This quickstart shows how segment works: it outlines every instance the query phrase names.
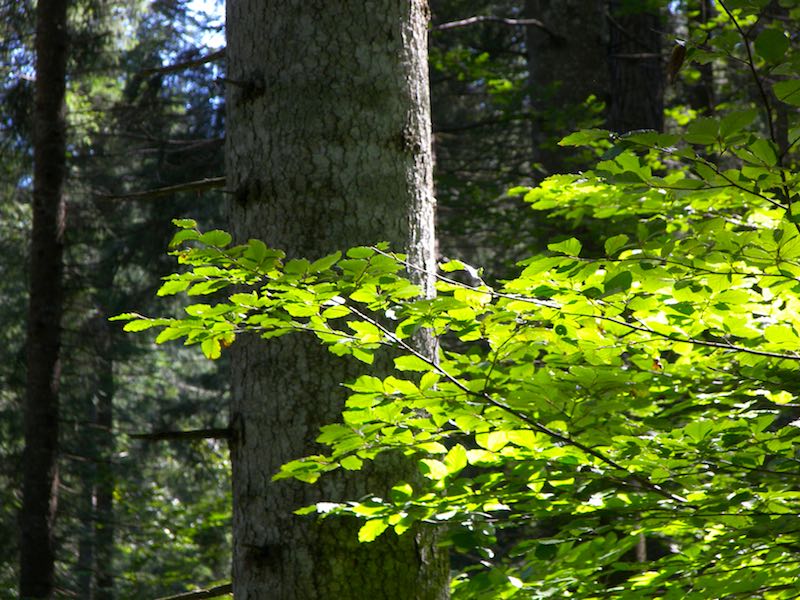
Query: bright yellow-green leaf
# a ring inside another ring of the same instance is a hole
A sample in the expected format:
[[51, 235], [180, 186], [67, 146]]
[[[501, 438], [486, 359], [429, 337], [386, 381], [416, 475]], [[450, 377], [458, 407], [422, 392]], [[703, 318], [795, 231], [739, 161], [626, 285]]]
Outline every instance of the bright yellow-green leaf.
[[381, 519], [370, 519], [359, 529], [358, 536], [359, 542], [366, 543], [374, 541], [378, 537], [387, 529], [388, 523]]

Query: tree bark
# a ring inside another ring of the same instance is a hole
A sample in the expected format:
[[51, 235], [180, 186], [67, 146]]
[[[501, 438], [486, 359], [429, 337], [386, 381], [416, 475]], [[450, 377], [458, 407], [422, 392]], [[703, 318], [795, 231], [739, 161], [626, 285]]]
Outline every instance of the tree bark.
[[585, 102], [592, 95], [602, 100], [608, 92], [608, 71], [603, 50], [607, 42], [606, 22], [604, 18], [605, 0], [525, 0], [525, 17], [539, 19], [554, 29], [555, 36], [533, 25], [526, 28], [526, 47], [531, 104], [536, 114], [532, 131], [534, 160], [542, 165], [546, 174], [562, 172], [571, 165], [565, 165], [565, 152], [554, 143], [576, 128], [580, 118], [586, 118]]
[[34, 106], [34, 151], [33, 218], [30, 267], [30, 290], [27, 344], [27, 391], [25, 403], [25, 445], [23, 461], [23, 500], [20, 518], [20, 594], [22, 598], [51, 598], [54, 590], [54, 548], [53, 525], [57, 505], [58, 473], [57, 464], [61, 328], [62, 302], [63, 242], [65, 207], [63, 192], [66, 170], [64, 99], [68, 34], [66, 20], [67, 0], [39, 0], [36, 10], [36, 76]]
[[[687, 86], [687, 95], [690, 106], [705, 116], [709, 116], [713, 114], [716, 103], [713, 62], [694, 65], [700, 73], [700, 79], [695, 83]], [[697, 15], [688, 19], [688, 28], [690, 35], [714, 18], [716, 11], [712, 0], [697, 0], [689, 5]]]
[[[114, 481], [113, 458], [114, 454], [113, 409], [115, 388], [112, 328], [106, 317], [109, 313], [101, 303], [96, 325], [96, 403], [95, 422], [97, 441], [97, 477], [95, 485], [94, 560], [94, 600], [112, 600], [114, 596], [114, 518], [113, 509]], [[102, 289], [111, 289], [113, 282], [113, 271], [109, 269], [105, 279], [107, 287]]]
[[664, 78], [662, 60], [662, 23], [658, 12], [640, 8], [635, 10], [620, 0], [608, 0], [609, 39], [609, 62], [610, 90], [608, 120], [609, 128], [620, 133], [640, 129], [664, 130]]
[[[231, 230], [240, 242], [255, 236], [293, 256], [319, 256], [335, 250], [385, 240], [408, 253], [411, 261], [433, 272], [434, 246], [429, 104], [426, 52], [427, 3], [423, 0], [393, 1], [230, 0], [227, 8], [228, 74], [226, 163]], [[233, 589], [235, 598], [289, 600], [366, 598], [435, 599], [447, 597], [448, 575], [446, 556], [437, 549], [435, 536], [426, 528], [399, 538], [389, 531], [368, 546], [356, 543], [357, 524], [341, 518], [320, 522], [291, 514], [295, 509], [321, 500], [356, 499], [369, 492], [381, 493], [412, 467], [393, 457], [362, 473], [325, 477], [316, 486], [270, 479], [284, 462], [320, 451], [314, 441], [321, 425], [338, 421], [345, 397], [339, 384], [364, 370], [332, 355], [315, 340], [295, 335], [275, 340], [242, 339], [233, 346], [233, 395], [231, 407], [234, 521]], [[433, 290], [430, 275], [419, 280], [427, 290]]]
[[[106, 315], [114, 313], [98, 301], [95, 307], [95, 314], [86, 324], [81, 333], [88, 342], [92, 355], [90, 374], [87, 378], [85, 387], [87, 395], [85, 400], [86, 424], [81, 435], [80, 447], [82, 453], [87, 459], [79, 472], [82, 480], [81, 517], [78, 562], [78, 593], [81, 600], [111, 600], [113, 596], [113, 551], [114, 547], [113, 498], [114, 480], [112, 467], [114, 443], [112, 428], [113, 424], [113, 404], [114, 390], [112, 329]], [[98, 270], [100, 282], [98, 289], [109, 290], [113, 284], [113, 273], [108, 264], [101, 264]]]

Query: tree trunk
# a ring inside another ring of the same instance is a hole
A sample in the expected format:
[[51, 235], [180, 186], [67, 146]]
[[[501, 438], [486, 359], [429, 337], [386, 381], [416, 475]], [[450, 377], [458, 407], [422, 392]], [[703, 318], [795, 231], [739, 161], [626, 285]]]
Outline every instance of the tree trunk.
[[[114, 526], [113, 503], [114, 482], [113, 459], [114, 454], [113, 409], [115, 386], [113, 370], [114, 366], [114, 353], [113, 330], [107, 319], [107, 314], [112, 314], [101, 301], [95, 325], [95, 358], [96, 362], [95, 381], [95, 413], [94, 417], [97, 461], [95, 488], [94, 551], [94, 600], [111, 600], [114, 596]], [[99, 289], [113, 289], [113, 269], [103, 266], [103, 282]]]
[[661, 48], [662, 42], [661, 33], [663, 26], [658, 12], [633, 8], [621, 0], [608, 0], [609, 39], [609, 63], [610, 89], [608, 122], [609, 128], [620, 133], [640, 129], [664, 130], [664, 79]]
[[608, 71], [603, 51], [607, 40], [604, 0], [525, 0], [525, 17], [538, 19], [545, 23], [553, 34], [531, 25], [526, 28], [526, 48], [531, 104], [535, 114], [532, 131], [534, 160], [540, 164], [547, 175], [563, 171], [573, 166], [565, 164], [566, 152], [556, 145], [560, 138], [580, 127], [580, 120], [587, 118], [584, 104], [591, 95], [603, 100], [608, 90]]
[[[426, 36], [427, 2], [296, 0], [266, 3], [259, 0], [230, 0], [227, 7], [228, 109], [226, 161], [231, 229], [240, 242], [255, 236], [293, 256], [319, 256], [337, 249], [385, 240], [408, 253], [411, 261], [433, 272], [433, 212]], [[296, 335], [276, 340], [241, 339], [233, 348], [233, 397], [231, 405], [234, 521], [234, 598], [288, 600], [367, 598], [414, 599], [446, 598], [448, 583], [447, 557], [436, 548], [434, 533], [425, 529], [399, 538], [388, 532], [367, 546], [356, 542], [357, 523], [335, 518], [321, 523], [291, 514], [295, 509], [321, 500], [356, 499], [369, 492], [385, 493], [389, 484], [413, 469], [393, 457], [366, 472], [325, 477], [316, 485], [269, 480], [284, 462], [320, 451], [314, 441], [321, 425], [338, 421], [345, 397], [339, 384], [359, 374], [360, 368], [328, 353], [316, 340]], [[419, 281], [431, 291], [431, 277]]]
[[[690, 106], [705, 116], [709, 116], [713, 114], [716, 103], [713, 62], [693, 65], [700, 73], [699, 81], [687, 86], [687, 95]], [[712, 0], [698, 0], [689, 5], [697, 15], [688, 19], [688, 28], [690, 35], [713, 19], [716, 11]]]
[[66, 171], [64, 102], [67, 44], [66, 9], [68, 0], [39, 0], [36, 10], [36, 76], [34, 106], [34, 143], [33, 222], [31, 248], [29, 316], [27, 338], [27, 392], [25, 404], [25, 446], [23, 462], [23, 500], [20, 521], [20, 594], [22, 598], [52, 598], [54, 587], [54, 550], [53, 523], [56, 512], [58, 481], [57, 458], [59, 406], [58, 399], [62, 304], [63, 240], [65, 207], [63, 193]]

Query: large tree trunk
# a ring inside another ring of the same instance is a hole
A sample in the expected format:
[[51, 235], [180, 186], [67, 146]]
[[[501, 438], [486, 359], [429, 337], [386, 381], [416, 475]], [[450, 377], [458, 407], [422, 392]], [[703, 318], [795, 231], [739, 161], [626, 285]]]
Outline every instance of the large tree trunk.
[[664, 130], [664, 78], [662, 62], [662, 35], [663, 24], [658, 11], [633, 6], [621, 0], [608, 0], [610, 90], [608, 120], [609, 128], [620, 133], [640, 129]]
[[[230, 200], [231, 229], [238, 240], [257, 237], [293, 256], [317, 256], [338, 249], [385, 240], [408, 253], [411, 261], [433, 271], [433, 211], [426, 40], [427, 8], [425, 0], [363, 2], [319, 0], [229, 0], [227, 12], [228, 108], [226, 165]], [[446, 598], [448, 578], [447, 559], [435, 546], [435, 536], [427, 529], [399, 538], [389, 532], [368, 546], [356, 543], [356, 524], [342, 519], [320, 523], [292, 514], [293, 509], [319, 501], [358, 498], [369, 491], [381, 493], [408, 467], [391, 459], [365, 473], [323, 478], [318, 485], [269, 481], [283, 463], [319, 450], [314, 441], [322, 424], [338, 421], [344, 398], [339, 383], [356, 375], [359, 368], [331, 355], [314, 340], [296, 335], [267, 343], [245, 338], [235, 345], [233, 358], [232, 441], [234, 521], [233, 593], [237, 599], [301, 600], [362, 598], [421, 599]], [[429, 290], [433, 284], [428, 276], [422, 282]]]
[[68, 0], [40, 0], [37, 4], [35, 101], [34, 106], [34, 162], [33, 223], [31, 249], [29, 314], [27, 340], [27, 392], [25, 406], [25, 446], [23, 462], [23, 501], [20, 520], [21, 535], [20, 542], [20, 594], [22, 598], [52, 598], [54, 587], [54, 549], [53, 526], [56, 510], [58, 482], [57, 457], [59, 404], [58, 399], [62, 304], [63, 240], [65, 207], [63, 193], [66, 171], [64, 102], [67, 43], [66, 10]]

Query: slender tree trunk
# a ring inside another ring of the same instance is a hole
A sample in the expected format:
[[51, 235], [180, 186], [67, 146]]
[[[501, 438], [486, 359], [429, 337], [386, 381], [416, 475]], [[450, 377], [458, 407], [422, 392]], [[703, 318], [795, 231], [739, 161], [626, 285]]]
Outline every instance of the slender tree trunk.
[[[96, 471], [94, 463], [90, 460], [80, 468], [80, 476], [82, 480], [80, 504], [78, 553], [76, 573], [77, 592], [80, 598], [87, 600], [94, 600], [92, 585], [94, 565], [94, 547], [95, 489]], [[94, 456], [90, 431], [82, 437], [81, 450], [90, 458]]]
[[58, 399], [62, 304], [63, 239], [65, 207], [63, 193], [66, 174], [65, 153], [65, 122], [64, 107], [67, 42], [66, 11], [67, 0], [40, 0], [37, 5], [36, 52], [36, 76], [34, 110], [34, 164], [33, 223], [31, 249], [29, 314], [27, 340], [28, 366], [25, 411], [25, 445], [23, 463], [23, 501], [20, 520], [21, 532], [20, 595], [24, 598], [50, 598], [54, 589], [54, 548], [53, 525], [56, 512], [58, 481], [57, 458], [59, 406]]
[[113, 414], [114, 387], [112, 330], [106, 319], [107, 311], [101, 311], [98, 324], [97, 387], [95, 424], [97, 432], [97, 449], [98, 459], [95, 491], [94, 586], [94, 600], [111, 600], [114, 596], [114, 571], [113, 567], [114, 535], [113, 495], [114, 487], [113, 457], [114, 453]]
[[639, 129], [664, 130], [664, 78], [662, 62], [662, 22], [658, 12], [635, 7], [621, 0], [608, 0], [609, 39], [609, 59], [610, 91], [608, 121], [610, 129], [621, 133]]
[[[412, 261], [433, 271], [433, 211], [426, 39], [427, 6], [424, 0], [362, 2], [318, 0], [230, 0], [227, 7], [228, 107], [226, 161], [232, 230], [238, 240], [257, 237], [293, 256], [319, 256], [337, 249], [384, 240], [407, 251]], [[447, 597], [448, 572], [446, 558], [436, 547], [434, 534], [424, 529], [400, 538], [389, 532], [369, 545], [356, 543], [357, 524], [343, 518], [320, 522], [291, 514], [294, 509], [319, 501], [359, 498], [368, 492], [381, 493], [410, 467], [394, 457], [365, 472], [323, 478], [316, 486], [270, 479], [283, 463], [319, 450], [314, 441], [322, 424], [338, 421], [344, 399], [340, 383], [364, 370], [332, 355], [315, 341], [298, 335], [267, 342], [246, 338], [236, 343], [233, 358], [232, 441], [234, 521], [234, 598], [288, 600], [368, 598], [437, 599]], [[420, 282], [431, 289], [430, 276]]]

